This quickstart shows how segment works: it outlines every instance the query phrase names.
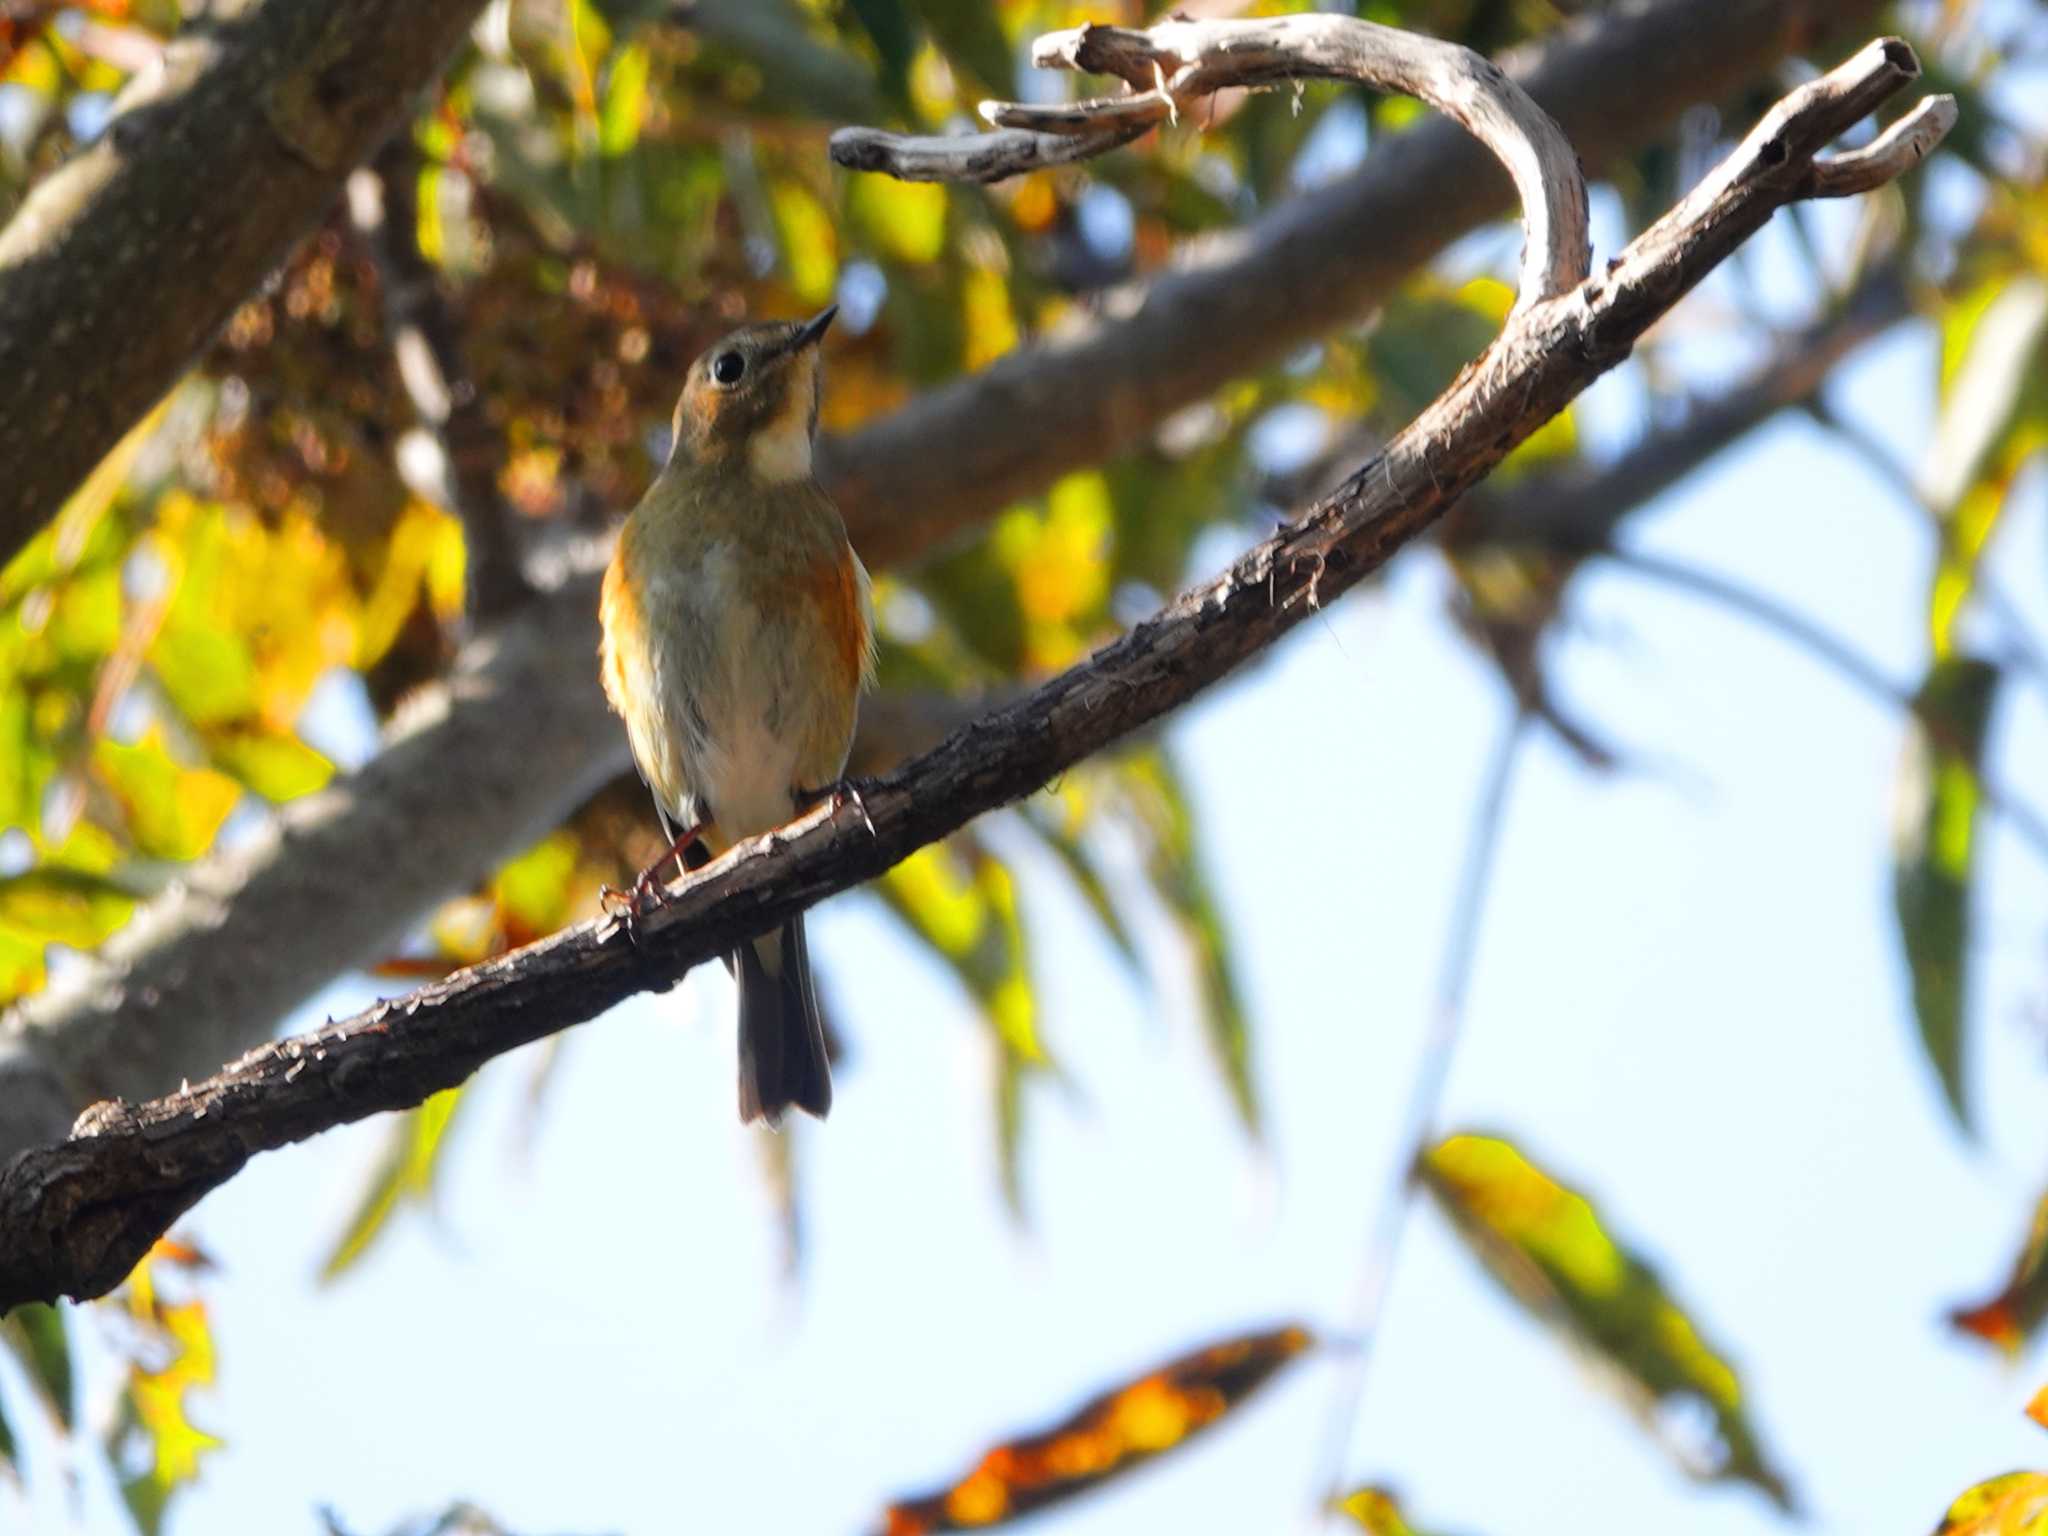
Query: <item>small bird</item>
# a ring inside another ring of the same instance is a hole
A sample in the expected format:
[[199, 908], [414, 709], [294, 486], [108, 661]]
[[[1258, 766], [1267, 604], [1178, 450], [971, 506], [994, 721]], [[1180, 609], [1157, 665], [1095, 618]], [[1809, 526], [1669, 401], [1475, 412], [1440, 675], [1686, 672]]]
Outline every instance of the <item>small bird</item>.
[[[854, 732], [858, 700], [874, 669], [869, 577], [849, 544], [841, 517], [812, 474], [821, 383], [820, 344], [837, 306], [804, 323], [756, 324], [727, 335], [691, 364], [675, 410], [670, 458], [623, 528], [602, 586], [601, 673], [611, 706], [623, 717], [638, 770], [652, 792], [672, 847], [636, 884], [635, 904], [659, 891], [654, 876], [670, 856], [695, 869], [742, 840], [775, 828], [839, 786]], [[742, 1120], [778, 1124], [791, 1104], [822, 1118], [832, 1099], [826, 1049], [799, 915], [728, 957], [739, 992], [739, 1107]]]

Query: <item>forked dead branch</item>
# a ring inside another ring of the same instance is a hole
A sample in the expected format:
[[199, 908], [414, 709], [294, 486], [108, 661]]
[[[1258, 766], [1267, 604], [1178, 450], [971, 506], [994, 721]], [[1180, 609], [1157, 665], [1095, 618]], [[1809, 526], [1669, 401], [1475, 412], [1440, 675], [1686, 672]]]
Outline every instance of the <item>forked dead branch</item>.
[[[1067, 768], [1183, 704], [1385, 563], [1514, 448], [1610, 367], [1683, 295], [1787, 203], [1878, 186], [1918, 162], [1954, 122], [1953, 102], [1930, 97], [1862, 149], [1826, 159], [1821, 150], [1919, 75], [1907, 45], [1886, 39], [1789, 95], [1701, 186], [1590, 279], [1584, 273], [1583, 193], [1549, 141], [1556, 129], [1518, 129], [1526, 100], [1489, 66], [1460, 65], [1431, 91], [1470, 90], [1460, 121], [1480, 122], [1525, 196], [1524, 298], [1500, 336], [1423, 413], [1344, 483], [1213, 579], [1196, 586], [1081, 664], [973, 723], [864, 791], [865, 808], [824, 809], [739, 849], [682, 884], [632, 940], [607, 922], [588, 922], [351, 1018], [260, 1049], [178, 1093], [137, 1105], [111, 1101], [87, 1111], [69, 1140], [20, 1154], [0, 1176], [0, 1304], [107, 1292], [178, 1216], [257, 1153], [381, 1111], [408, 1107], [462, 1080], [491, 1057], [599, 1014], [637, 991], [672, 986], [687, 970], [827, 896], [859, 884], [979, 815], [1030, 794]], [[1110, 59], [1149, 78], [1162, 117], [1196, 99], [1227, 67], [1257, 68], [1257, 83], [1332, 73], [1327, 36], [1293, 60], [1277, 23], [1182, 24], [1133, 35], [1091, 28], [1040, 45], [1092, 68]], [[1078, 109], [1055, 137], [1097, 153], [1110, 142]], [[1129, 130], [1133, 108], [1104, 105], [1105, 120]], [[987, 163], [958, 145], [942, 152], [969, 166]]]

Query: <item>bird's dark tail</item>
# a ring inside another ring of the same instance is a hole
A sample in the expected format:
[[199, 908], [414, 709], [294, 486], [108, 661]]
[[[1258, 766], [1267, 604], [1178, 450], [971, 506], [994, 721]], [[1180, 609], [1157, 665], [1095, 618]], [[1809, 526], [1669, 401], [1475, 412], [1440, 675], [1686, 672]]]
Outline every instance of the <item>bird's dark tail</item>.
[[742, 1122], [764, 1119], [775, 1127], [792, 1104], [821, 1119], [830, 1109], [831, 1089], [825, 1039], [812, 982], [802, 919], [798, 916], [773, 935], [742, 944], [733, 959], [739, 998], [739, 1105]]

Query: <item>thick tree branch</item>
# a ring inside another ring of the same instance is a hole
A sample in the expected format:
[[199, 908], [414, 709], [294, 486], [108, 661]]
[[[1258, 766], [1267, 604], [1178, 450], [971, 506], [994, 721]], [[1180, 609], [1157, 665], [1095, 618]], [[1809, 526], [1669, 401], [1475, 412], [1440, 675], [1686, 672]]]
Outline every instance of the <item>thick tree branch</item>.
[[529, 596], [510, 509], [496, 483], [506, 454], [502, 435], [492, 424], [462, 357], [457, 320], [439, 286], [439, 275], [418, 242], [418, 186], [421, 162], [408, 134], [400, 133], [379, 152], [372, 167], [353, 172], [348, 181], [349, 217], [373, 254], [378, 269], [385, 324], [400, 379], [439, 459], [429, 490], [433, 500], [457, 516], [464, 533], [468, 613], [484, 624], [502, 617]]
[[[30, 999], [0, 1023], [0, 1157], [60, 1136], [79, 1110], [98, 1097], [146, 1098], [249, 1047], [330, 976], [381, 957], [399, 935], [626, 766], [623, 740], [594, 685], [596, 555], [468, 653], [456, 684], [426, 691], [398, 733], [407, 746], [402, 763], [379, 762], [287, 812], [278, 835], [233, 856], [207, 859], [77, 971], [66, 988]], [[1430, 121], [1378, 148], [1356, 175], [1280, 206], [1243, 230], [1201, 244], [1158, 280], [1110, 295], [1103, 311], [926, 397], [850, 439], [822, 445], [821, 461], [859, 549], [877, 569], [914, 560], [1060, 475], [1129, 447], [1173, 412], [1383, 301], [1407, 271], [1498, 208], [1506, 184], [1452, 125]], [[1672, 0], [1591, 17], [1505, 63], [1596, 167], [1655, 132], [1689, 105], [1718, 99], [1830, 25], [1875, 10], [1875, 0]], [[124, 313], [182, 299], [148, 286], [124, 300]]]
[[433, 78], [481, 6], [481, 0], [218, 0], [174, 39], [155, 68], [133, 79], [101, 136], [37, 186], [0, 235], [0, 563], [42, 527], [85, 474], [176, 381], [218, 329], [327, 207], [346, 173], [382, 139], [407, 103]]
[[1772, 358], [1742, 382], [1710, 398], [1692, 403], [1676, 423], [1656, 430], [1611, 462], [1531, 476], [1503, 495], [1481, 493], [1467, 498], [1445, 525], [1445, 543], [1463, 545], [1499, 542], [1538, 547], [1550, 546], [1569, 553], [1603, 545], [1624, 517], [1678, 482], [1714, 456], [1789, 407], [1809, 402], [1847, 356], [1913, 313], [1898, 273], [1886, 270], [1858, 288], [1839, 312], [1783, 343]]
[[1580, 288], [1524, 310], [1439, 398], [1330, 498], [1100, 652], [865, 790], [863, 806], [822, 807], [785, 829], [748, 843], [684, 883], [631, 937], [613, 923], [590, 922], [341, 1023], [256, 1050], [207, 1080], [142, 1106], [113, 1102], [90, 1109], [67, 1142], [22, 1153], [0, 1176], [0, 1304], [109, 1290], [170, 1223], [257, 1153], [377, 1112], [410, 1106], [466, 1077], [490, 1057], [596, 1015], [640, 990], [671, 985], [689, 969], [829, 895], [860, 883], [981, 814], [1032, 793], [1060, 772], [1192, 698], [1379, 567], [1524, 439], [1629, 352], [1644, 331], [1784, 204], [1817, 191], [1816, 156], [1826, 143], [1916, 76], [1917, 64], [1903, 43], [1881, 42], [1793, 94], [1712, 179], [1712, 197], [1691, 196]]

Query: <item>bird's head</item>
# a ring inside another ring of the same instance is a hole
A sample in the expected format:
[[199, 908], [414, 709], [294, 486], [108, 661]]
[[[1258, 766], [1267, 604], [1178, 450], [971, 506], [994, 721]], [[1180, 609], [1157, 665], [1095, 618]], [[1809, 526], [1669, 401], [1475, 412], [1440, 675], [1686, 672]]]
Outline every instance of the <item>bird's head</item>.
[[837, 312], [835, 304], [808, 321], [755, 324], [736, 330], [710, 347], [692, 363], [675, 410], [673, 459], [701, 465], [732, 463], [763, 482], [776, 483], [804, 479], [810, 475], [820, 391], [819, 343]]

